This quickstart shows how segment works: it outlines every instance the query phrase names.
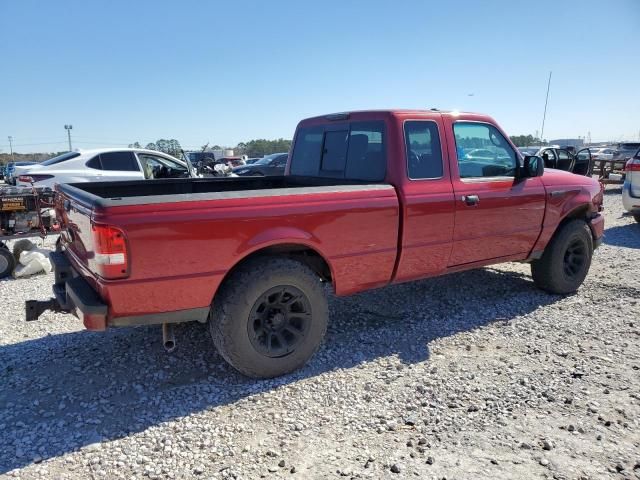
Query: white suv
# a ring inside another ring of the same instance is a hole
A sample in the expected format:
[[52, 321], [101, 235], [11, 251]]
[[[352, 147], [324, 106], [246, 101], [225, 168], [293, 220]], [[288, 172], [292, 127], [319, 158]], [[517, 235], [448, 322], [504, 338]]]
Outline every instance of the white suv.
[[33, 185], [53, 188], [56, 183], [72, 183], [114, 181], [188, 177], [193, 176], [188, 164], [161, 152], [141, 149], [124, 148], [118, 149], [111, 148], [70, 152], [58, 156], [23, 170], [17, 178], [17, 186], [28, 186]]
[[640, 150], [638, 150], [634, 156], [626, 162], [625, 169], [626, 177], [623, 185], [622, 198], [624, 208], [632, 214], [637, 222], [640, 222]]

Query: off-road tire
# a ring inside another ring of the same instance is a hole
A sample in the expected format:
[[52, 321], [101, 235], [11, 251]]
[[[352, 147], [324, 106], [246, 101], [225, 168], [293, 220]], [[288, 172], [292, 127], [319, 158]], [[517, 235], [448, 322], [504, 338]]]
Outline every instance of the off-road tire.
[[[541, 258], [531, 263], [531, 270], [534, 283], [540, 288], [550, 293], [559, 294], [568, 294], [576, 291], [583, 282], [589, 270], [593, 253], [593, 240], [590, 228], [584, 220], [576, 219], [566, 223], [556, 232], [547, 246]], [[583, 250], [582, 260], [577, 267], [573, 262], [572, 253], [576, 247]]]
[[[244, 375], [255, 378], [270, 378], [286, 374], [299, 368], [306, 364], [320, 346], [325, 335], [328, 321], [328, 310], [326, 294], [318, 276], [307, 265], [291, 259], [282, 257], [257, 257], [242, 265], [226, 279], [213, 300], [209, 322], [210, 333], [217, 350], [228, 363]], [[258, 349], [254, 332], [256, 320], [249, 317], [256, 314], [256, 306], [267, 297], [267, 293], [276, 287], [284, 287], [301, 292], [310, 311], [306, 318], [306, 334], [302, 336], [293, 350], [279, 357], [268, 356]]]
[[0, 245], [0, 279], [5, 277], [9, 275], [13, 272], [16, 264], [15, 260], [12, 254], [4, 245]]
[[15, 242], [12, 250], [14, 259], [16, 263], [19, 262], [20, 254], [24, 251], [28, 251], [34, 249], [35, 245], [30, 240], [26, 239], [22, 239]]

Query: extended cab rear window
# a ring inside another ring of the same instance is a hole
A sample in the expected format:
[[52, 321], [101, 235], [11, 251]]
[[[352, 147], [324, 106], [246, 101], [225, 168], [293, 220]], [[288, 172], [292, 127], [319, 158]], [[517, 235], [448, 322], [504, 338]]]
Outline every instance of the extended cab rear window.
[[384, 181], [386, 170], [386, 148], [384, 126], [384, 121], [372, 121], [370, 122], [355, 122], [340, 124], [332, 124], [310, 127], [299, 128], [297, 133], [291, 161], [290, 171], [291, 175], [298, 175], [368, 181]]
[[420, 121], [408, 121], [404, 123], [405, 142], [407, 158], [407, 168], [409, 178], [413, 180], [424, 179], [435, 179], [443, 177], [443, 165], [440, 140], [437, 124], [433, 121], [429, 120], [424, 120]]

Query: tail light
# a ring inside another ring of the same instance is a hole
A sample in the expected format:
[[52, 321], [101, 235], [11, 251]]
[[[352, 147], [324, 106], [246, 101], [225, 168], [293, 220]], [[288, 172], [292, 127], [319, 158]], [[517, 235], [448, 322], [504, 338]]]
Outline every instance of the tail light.
[[128, 250], [126, 238], [122, 230], [112, 226], [97, 224], [92, 224], [92, 231], [94, 243], [95, 254], [93, 260], [95, 270], [97, 274], [106, 279], [113, 279], [128, 277], [129, 271]]
[[43, 174], [39, 175], [33, 174], [29, 174], [31, 175], [21, 175], [18, 177], [18, 181], [25, 183], [35, 183], [44, 180], [49, 179], [55, 177], [52, 175], [47, 175]]
[[633, 158], [629, 160], [628, 160], [625, 165], [625, 171], [640, 171], [640, 158]]

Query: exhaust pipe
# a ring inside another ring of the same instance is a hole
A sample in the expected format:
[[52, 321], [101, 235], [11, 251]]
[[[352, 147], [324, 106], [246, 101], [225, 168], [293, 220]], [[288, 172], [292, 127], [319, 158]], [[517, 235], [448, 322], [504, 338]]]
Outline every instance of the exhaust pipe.
[[175, 340], [173, 324], [169, 323], [163, 323], [162, 326], [163, 345], [167, 353], [170, 353], [174, 351], [176, 347], [176, 342]]

